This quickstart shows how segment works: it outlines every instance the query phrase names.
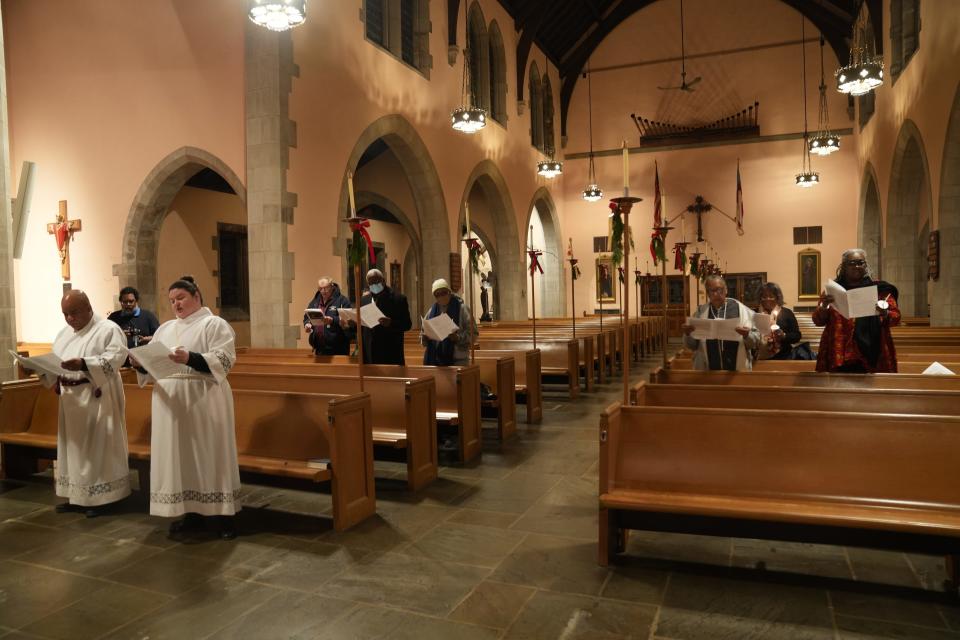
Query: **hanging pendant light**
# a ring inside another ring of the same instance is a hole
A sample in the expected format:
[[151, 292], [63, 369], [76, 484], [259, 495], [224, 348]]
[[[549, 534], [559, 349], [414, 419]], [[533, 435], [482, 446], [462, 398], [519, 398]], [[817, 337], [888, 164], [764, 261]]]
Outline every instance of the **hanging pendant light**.
[[819, 173], [813, 171], [810, 162], [810, 142], [808, 134], [807, 108], [806, 95], [806, 78], [805, 51], [806, 47], [805, 38], [805, 19], [801, 14], [801, 29], [802, 73], [802, 86], [804, 125], [803, 140], [803, 150], [802, 171], [795, 176], [795, 183], [797, 186], [807, 188], [820, 184]]
[[305, 19], [306, 0], [248, 0], [248, 14], [251, 21], [258, 25], [274, 31], [281, 32], [303, 24]]
[[582, 198], [588, 202], [596, 202], [603, 198], [603, 191], [597, 183], [595, 173], [592, 131], [592, 75], [589, 68], [589, 60], [587, 66], [588, 92], [588, 125], [590, 150], [589, 154], [588, 185], [582, 192]]
[[882, 56], [875, 55], [872, 39], [867, 38], [866, 22], [867, 13], [862, 9], [854, 25], [848, 65], [839, 68], [835, 73], [838, 92], [856, 96], [863, 95], [883, 84], [883, 61]]
[[[547, 179], [551, 179], [562, 174], [562, 162], [558, 161], [554, 158], [555, 149], [552, 146], [545, 149], [549, 159], [542, 160], [537, 163], [537, 174]], [[545, 53], [544, 84], [546, 85], [548, 81], [549, 69], [549, 64]], [[551, 105], [552, 103], [552, 95], [551, 97]], [[531, 113], [531, 118], [534, 116]]]
[[823, 55], [825, 40], [821, 33], [820, 40], [820, 57], [821, 75], [819, 89], [819, 103], [818, 130], [816, 135], [810, 139], [808, 146], [810, 153], [822, 156], [826, 156], [839, 150], [839, 136], [830, 130], [828, 108], [824, 75], [824, 66]]
[[451, 127], [456, 131], [467, 134], [473, 134], [486, 127], [486, 111], [476, 105], [472, 84], [469, 80], [470, 73], [470, 42], [469, 25], [467, 13], [467, 3], [464, 2], [465, 45], [463, 52], [463, 79], [461, 97], [461, 105], [455, 108], [451, 114]]

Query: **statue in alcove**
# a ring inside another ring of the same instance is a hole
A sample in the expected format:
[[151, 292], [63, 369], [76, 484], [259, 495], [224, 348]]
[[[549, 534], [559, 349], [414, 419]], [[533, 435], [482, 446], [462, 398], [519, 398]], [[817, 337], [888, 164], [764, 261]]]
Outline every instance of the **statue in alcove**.
[[491, 322], [492, 318], [489, 307], [490, 302], [489, 298], [492, 285], [492, 272], [481, 273], [481, 285], [480, 302], [482, 310], [482, 314], [480, 318], [480, 322]]

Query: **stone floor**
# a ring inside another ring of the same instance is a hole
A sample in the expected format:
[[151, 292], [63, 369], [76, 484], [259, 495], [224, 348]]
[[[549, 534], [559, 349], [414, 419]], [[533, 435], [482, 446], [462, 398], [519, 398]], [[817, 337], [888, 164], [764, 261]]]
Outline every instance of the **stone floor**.
[[[434, 638], [635, 638], [669, 640], [773, 638], [777, 639], [960, 638], [960, 609], [936, 593], [944, 577], [939, 558], [833, 547], [673, 535], [632, 534], [629, 551], [619, 565], [606, 569], [596, 564], [598, 416], [604, 405], [619, 399], [620, 384], [610, 384], [576, 401], [548, 392], [543, 425], [522, 427], [517, 438], [502, 445], [487, 443], [480, 465], [442, 468], [440, 480], [415, 495], [404, 490], [398, 465], [378, 464], [378, 515], [346, 534], [330, 529], [329, 496], [263, 486], [245, 485], [242, 536], [228, 543], [203, 535], [183, 544], [166, 539], [167, 521], [145, 515], [146, 505], [131, 498], [114, 515], [88, 520], [77, 514], [54, 514], [55, 495], [47, 477], [28, 483], [0, 483], [0, 639], [45, 638], [77, 640], [99, 638], [180, 639], [379, 638], [428, 640]], [[654, 361], [635, 369], [636, 379]]]

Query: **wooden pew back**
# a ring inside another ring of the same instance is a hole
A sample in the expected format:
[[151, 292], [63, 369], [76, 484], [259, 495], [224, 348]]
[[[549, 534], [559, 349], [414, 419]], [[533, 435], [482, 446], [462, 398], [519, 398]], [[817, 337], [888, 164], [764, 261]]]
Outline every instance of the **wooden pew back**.
[[938, 389], [954, 391], [960, 391], [960, 376], [934, 376], [915, 374], [873, 374], [869, 375], [832, 373], [770, 371], [734, 372], [680, 370], [658, 368], [650, 373], [651, 382], [662, 383], [700, 384], [744, 386], [809, 387], [822, 387], [886, 389]]

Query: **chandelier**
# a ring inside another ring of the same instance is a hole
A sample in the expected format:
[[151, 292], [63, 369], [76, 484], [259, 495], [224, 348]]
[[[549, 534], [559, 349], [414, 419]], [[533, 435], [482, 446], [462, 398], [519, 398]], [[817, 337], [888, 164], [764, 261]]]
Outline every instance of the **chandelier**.
[[588, 202], [595, 202], [600, 200], [603, 196], [602, 190], [597, 183], [595, 173], [592, 133], [592, 76], [589, 69], [589, 60], [587, 64], [588, 94], [588, 120], [589, 142], [590, 147], [588, 177], [589, 185], [582, 191], [582, 198]]
[[805, 53], [806, 48], [804, 24], [806, 19], [801, 15], [801, 31], [802, 71], [802, 84], [804, 127], [803, 137], [802, 168], [800, 173], [796, 174], [795, 179], [796, 186], [807, 188], [815, 186], [820, 182], [818, 173], [813, 171], [810, 164], [811, 141], [808, 134], [807, 108], [806, 93], [806, 76]]
[[464, 3], [465, 47], [463, 51], [463, 77], [461, 97], [461, 105], [455, 108], [451, 114], [451, 127], [456, 131], [467, 134], [473, 134], [486, 127], [486, 110], [476, 106], [473, 85], [470, 81], [470, 41], [469, 24], [467, 14], [467, 2]]
[[862, 9], [854, 26], [848, 64], [839, 68], [835, 73], [837, 81], [837, 88], [839, 92], [857, 96], [865, 94], [879, 86], [883, 83], [883, 61], [882, 56], [875, 55], [872, 39], [867, 37], [867, 12]]
[[[562, 162], [558, 161], [554, 158], [555, 148], [549, 147], [544, 150], [549, 155], [548, 159], [537, 162], [537, 174], [547, 179], [551, 179], [562, 174]], [[548, 63], [545, 55], [544, 80], [543, 84], [547, 86], [547, 79], [549, 71]], [[531, 119], [535, 116], [531, 113]]]
[[819, 105], [818, 128], [817, 134], [809, 140], [809, 152], [823, 157], [839, 150], [839, 136], [830, 130], [829, 123], [829, 117], [824, 74], [823, 51], [825, 42], [821, 34], [820, 41], [820, 50], [821, 76], [819, 88]]
[[306, 0], [248, 0], [248, 14], [251, 21], [258, 25], [274, 31], [281, 32], [303, 24], [305, 20], [305, 14]]

